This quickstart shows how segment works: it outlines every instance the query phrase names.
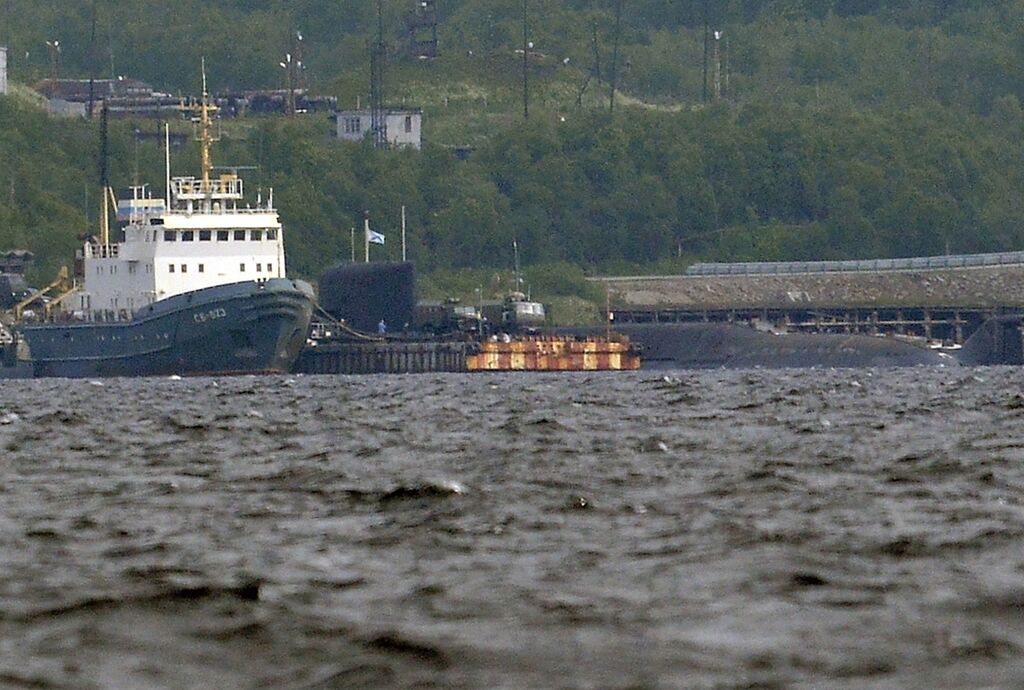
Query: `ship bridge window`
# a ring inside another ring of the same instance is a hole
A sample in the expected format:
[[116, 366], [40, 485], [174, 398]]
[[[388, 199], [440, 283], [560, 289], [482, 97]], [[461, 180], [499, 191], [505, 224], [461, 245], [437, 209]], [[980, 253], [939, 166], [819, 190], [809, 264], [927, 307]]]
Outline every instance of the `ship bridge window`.
[[262, 272], [262, 265], [261, 263], [257, 263], [256, 266], [256, 272]]
[[229, 241], [229, 231], [223, 230], [219, 230], [221, 231], [217, 231], [217, 235], [216, 237], [217, 241]]
[[277, 239], [277, 230], [275, 229], [268, 229], [267, 232], [267, 240], [271, 240], [272, 241]]
[[170, 264], [169, 267], [169, 273], [174, 273], [175, 271], [175, 266], [174, 264]]
[[194, 240], [194, 231], [182, 231], [182, 242], [190, 242]]
[[250, 233], [250, 240], [255, 241], [262, 241], [262, 236], [263, 234], [261, 230], [251, 230]]
[[233, 235], [233, 239], [237, 241], [245, 241], [245, 230], [235, 230]]
[[272, 272], [272, 264], [268, 263], [267, 266], [267, 272]]
[[181, 273], [186, 273], [187, 271], [187, 266], [186, 264], [182, 264], [181, 267]]
[[199, 241], [211, 241], [211, 231], [207, 230], [201, 230], [199, 233]]
[[245, 265], [243, 262], [240, 266], [239, 271], [241, 272], [245, 272]]
[[200, 273], [204, 273], [205, 266], [203, 266], [205, 265], [201, 263], [199, 264], [198, 265], [198, 272]]
[[157, 218], [153, 217], [155, 218], [150, 218], [150, 221], [149, 221], [151, 225], [163, 225], [164, 223], [164, 219], [162, 218]]
[[165, 230], [163, 236], [165, 242], [172, 242], [176, 241], [176, 232], [171, 230]]

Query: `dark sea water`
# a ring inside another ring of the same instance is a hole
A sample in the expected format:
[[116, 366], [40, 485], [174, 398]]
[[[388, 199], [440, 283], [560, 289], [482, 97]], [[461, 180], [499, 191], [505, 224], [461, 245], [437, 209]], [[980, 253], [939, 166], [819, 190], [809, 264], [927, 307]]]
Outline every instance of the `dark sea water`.
[[899, 370], [393, 376], [3, 382], [0, 392], [0, 687], [65, 688], [1024, 688], [1024, 369], [930, 369]]

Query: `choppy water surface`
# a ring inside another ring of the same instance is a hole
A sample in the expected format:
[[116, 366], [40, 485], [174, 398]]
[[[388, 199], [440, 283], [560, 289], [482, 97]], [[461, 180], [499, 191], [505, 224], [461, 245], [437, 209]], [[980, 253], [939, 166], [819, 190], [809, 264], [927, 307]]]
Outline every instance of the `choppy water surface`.
[[1024, 371], [1014, 369], [884, 371], [701, 372], [672, 374], [476, 375], [4, 382], [0, 388], [0, 687], [250, 688], [409, 687], [522, 688], [827, 687], [1024, 687]]

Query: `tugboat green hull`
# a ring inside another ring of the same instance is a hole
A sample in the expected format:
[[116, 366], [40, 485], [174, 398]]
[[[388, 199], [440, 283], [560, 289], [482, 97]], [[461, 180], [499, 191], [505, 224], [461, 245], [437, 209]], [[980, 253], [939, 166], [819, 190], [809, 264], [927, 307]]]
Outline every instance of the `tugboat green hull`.
[[15, 376], [30, 364], [33, 377], [65, 377], [74, 378], [175, 375], [190, 376], [265, 373], [288, 373], [305, 345], [314, 302], [312, 288], [305, 282], [278, 278], [264, 281], [249, 281], [200, 289], [159, 301], [137, 312], [132, 320], [119, 322], [55, 323], [15, 326], [19, 352], [10, 366], [0, 367], [0, 377]]

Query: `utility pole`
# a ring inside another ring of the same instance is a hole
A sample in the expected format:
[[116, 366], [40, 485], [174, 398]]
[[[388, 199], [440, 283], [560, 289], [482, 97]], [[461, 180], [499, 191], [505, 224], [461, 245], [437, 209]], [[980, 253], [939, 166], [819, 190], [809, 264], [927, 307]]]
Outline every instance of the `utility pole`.
[[384, 109], [384, 72], [386, 53], [383, 30], [382, 0], [377, 0], [378, 29], [376, 42], [371, 49], [371, 125], [374, 136], [374, 147], [379, 148], [384, 148], [388, 145], [386, 116]]
[[365, 262], [369, 263], [370, 259], [369, 252], [370, 238], [369, 211], [364, 211], [364, 234]]
[[706, 104], [708, 101], [708, 79], [709, 57], [709, 29], [708, 0], [705, 0], [702, 10], [704, 47], [703, 45], [703, 74], [702, 97], [702, 102]]
[[401, 205], [401, 231], [402, 253], [402, 261], [406, 262], [407, 258], [406, 249], [406, 209], [405, 205]]
[[600, 57], [597, 33], [597, 22], [592, 23], [592, 38], [593, 60], [590, 72], [577, 95], [577, 108], [582, 107], [582, 99], [592, 79], [599, 84], [600, 80]]
[[294, 32], [295, 38], [293, 53], [294, 52], [296, 60], [296, 73], [293, 82], [295, 86], [300, 92], [304, 92], [306, 88], [305, 77], [305, 64], [303, 58], [303, 44], [304, 38], [302, 33], [298, 30]]
[[96, 51], [97, 2], [93, 0], [91, 8], [91, 24], [90, 47], [89, 58], [90, 56], [90, 70], [89, 87], [87, 116], [90, 121], [93, 117], [95, 104], [95, 80], [98, 67], [98, 61]]
[[713, 64], [713, 102], [717, 104], [721, 101], [722, 91], [721, 56], [720, 47], [723, 32], [715, 30], [714, 35]]
[[48, 49], [50, 64], [50, 71], [51, 97], [55, 96], [59, 74], [60, 57], [61, 49], [59, 40], [47, 40], [46, 43]]
[[610, 101], [609, 112], [613, 114], [615, 101], [615, 94], [617, 86], [617, 70], [622, 12], [622, 0], [617, 0], [616, 5], [615, 33], [614, 38], [612, 63], [611, 70]]
[[528, 41], [528, 0], [523, 0], [522, 11], [522, 44], [523, 62], [522, 66], [523, 78], [523, 110], [524, 120], [528, 120], [529, 115], [528, 92], [528, 51], [531, 44]]
[[285, 112], [286, 116], [290, 117], [294, 116], [294, 98], [293, 73], [293, 60], [291, 52], [285, 54], [285, 61], [279, 62], [279, 66], [284, 70], [285, 78], [285, 87], [286, 91], [285, 98]]

